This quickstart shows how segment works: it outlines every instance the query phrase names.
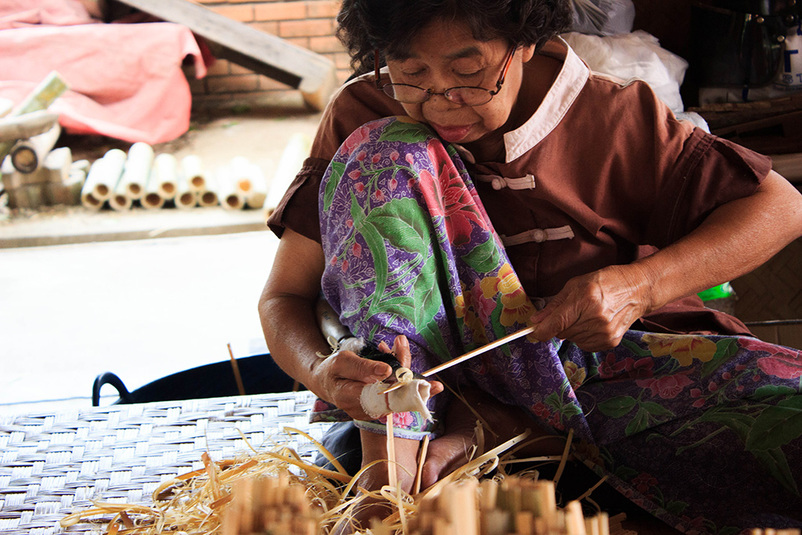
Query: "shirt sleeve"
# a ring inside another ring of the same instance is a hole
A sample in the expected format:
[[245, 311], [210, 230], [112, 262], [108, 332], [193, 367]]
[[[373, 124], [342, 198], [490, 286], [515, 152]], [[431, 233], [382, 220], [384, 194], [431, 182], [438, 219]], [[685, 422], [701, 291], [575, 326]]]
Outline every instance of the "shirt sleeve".
[[656, 245], [663, 247], [692, 232], [716, 208], [731, 201], [752, 195], [771, 170], [771, 159], [727, 140], [707, 133], [697, 127], [686, 140], [672, 173], [673, 177], [665, 182], [659, 197], [667, 202], [657, 203], [652, 223], [653, 227], [650, 234], [656, 238]]
[[280, 238], [286, 227], [318, 242], [321, 241], [319, 228], [318, 199], [319, 186], [330, 162], [343, 142], [352, 132], [365, 123], [381, 118], [396, 115], [403, 115], [404, 111], [400, 104], [375, 89], [373, 75], [369, 74], [358, 78], [342, 87], [332, 98], [324, 112], [310, 151], [310, 156], [306, 160], [277, 207], [267, 220], [268, 227]]

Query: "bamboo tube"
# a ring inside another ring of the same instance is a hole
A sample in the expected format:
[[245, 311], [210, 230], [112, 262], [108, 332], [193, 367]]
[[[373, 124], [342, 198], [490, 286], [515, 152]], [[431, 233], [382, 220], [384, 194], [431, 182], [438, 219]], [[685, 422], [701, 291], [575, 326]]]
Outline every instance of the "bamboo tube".
[[112, 188], [108, 186], [110, 170], [113, 166], [113, 162], [105, 156], [96, 160], [90, 167], [81, 192], [81, 201], [82, 205], [91, 210], [100, 210], [110, 194], [104, 196], [103, 193], [107, 191], [111, 192]]
[[270, 188], [263, 207], [269, 212], [275, 209], [295, 176], [302, 166], [303, 162], [309, 155], [311, 144], [311, 140], [306, 134], [300, 133], [296, 133], [290, 137], [280, 159], [275, 172], [272, 178]]
[[108, 203], [111, 208], [116, 211], [125, 211], [131, 209], [133, 204], [133, 200], [129, 197], [124, 194], [115, 191], [108, 200]]
[[154, 158], [151, 180], [155, 180], [157, 185], [157, 190], [162, 198], [166, 200], [174, 199], [178, 189], [177, 181], [179, 172], [177, 159], [171, 153], [161, 153]]
[[50, 129], [45, 132], [25, 140], [18, 142], [12, 149], [9, 156], [15, 168], [24, 173], [32, 173], [42, 165], [49, 152], [53, 149], [61, 133], [61, 127], [56, 123]]
[[189, 180], [180, 172], [177, 181], [177, 189], [174, 201], [176, 208], [184, 210], [191, 209], [198, 205], [198, 193], [191, 189]]
[[180, 166], [182, 175], [187, 179], [189, 191], [200, 192], [207, 190], [207, 183], [206, 173], [202, 161], [198, 155], [189, 155], [182, 158]]
[[197, 194], [197, 204], [202, 207], [209, 207], [216, 206], [220, 204], [218, 195], [216, 191], [210, 189], [210, 190], [199, 192]]
[[262, 208], [265, 202], [267, 195], [267, 183], [261, 168], [244, 157], [239, 156], [232, 159], [229, 168], [230, 175], [235, 189], [243, 194], [245, 205], [249, 208]]
[[[17, 108], [11, 111], [10, 115], [15, 116], [22, 115], [36, 111], [47, 109], [57, 98], [66, 91], [68, 87], [66, 83], [56, 71], [51, 71], [20, 104]], [[0, 162], [2, 161], [14, 145], [13, 141], [2, 141], [0, 144]]]
[[245, 205], [245, 198], [241, 191], [237, 189], [230, 171], [230, 166], [222, 166], [218, 171], [216, 175], [217, 193], [220, 204], [224, 209], [233, 210], [242, 209]]
[[90, 195], [95, 200], [89, 202], [94, 206], [98, 201], [102, 207], [102, 204], [111, 197], [121, 176], [125, 164], [126, 156], [125, 152], [119, 149], [111, 149], [91, 166], [84, 187], [82, 194], [82, 201], [85, 195]]
[[154, 157], [154, 153], [153, 149], [149, 144], [142, 142], [137, 142], [130, 146], [127, 155], [127, 160], [123, 173], [115, 190], [115, 194], [126, 197], [131, 201], [141, 199], [145, 192], [145, 188], [148, 182], [152, 169]]

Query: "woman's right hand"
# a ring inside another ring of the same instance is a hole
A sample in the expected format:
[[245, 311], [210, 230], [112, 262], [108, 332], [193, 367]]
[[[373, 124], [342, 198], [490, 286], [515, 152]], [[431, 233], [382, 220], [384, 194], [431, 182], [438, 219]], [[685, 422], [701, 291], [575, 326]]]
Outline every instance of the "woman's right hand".
[[389, 377], [392, 372], [391, 366], [386, 363], [363, 358], [350, 351], [343, 350], [323, 359], [319, 360], [312, 370], [313, 384], [307, 385], [316, 395], [343, 410], [354, 419], [363, 420], [372, 420], [363, 410], [360, 403], [360, 396], [364, 387]]

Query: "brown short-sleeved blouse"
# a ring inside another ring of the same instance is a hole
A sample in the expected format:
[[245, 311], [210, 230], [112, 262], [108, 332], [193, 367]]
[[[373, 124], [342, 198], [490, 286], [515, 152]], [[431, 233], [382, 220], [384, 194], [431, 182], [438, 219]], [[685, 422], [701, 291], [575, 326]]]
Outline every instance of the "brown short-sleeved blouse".
[[[462, 151], [483, 203], [529, 296], [540, 297], [555, 295], [570, 278], [608, 265], [628, 263], [671, 243], [695, 229], [713, 209], [725, 203], [752, 194], [771, 169], [770, 159], [677, 120], [644, 82], [624, 82], [593, 74], [565, 43], [553, 42], [541, 52], [560, 64], [559, 73], [542, 103], [527, 123], [505, 135], [506, 162], [473, 162], [471, 154]], [[342, 142], [356, 128], [372, 119], [404, 113], [400, 105], [375, 89], [372, 74], [347, 83], [328, 105], [309, 157], [267, 224], [280, 236], [284, 226], [320, 242], [317, 208], [319, 184], [328, 164]], [[656, 331], [749, 333], [745, 326], [733, 317], [704, 308], [696, 296], [672, 303], [642, 319], [640, 327]]]

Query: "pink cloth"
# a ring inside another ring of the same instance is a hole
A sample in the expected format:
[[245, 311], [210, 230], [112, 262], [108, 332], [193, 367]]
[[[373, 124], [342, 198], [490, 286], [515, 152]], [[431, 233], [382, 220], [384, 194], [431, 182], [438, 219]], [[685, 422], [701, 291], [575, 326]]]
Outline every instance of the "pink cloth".
[[1, 0], [0, 5], [0, 29], [12, 28], [34, 24], [62, 25], [85, 24], [94, 21], [81, 1], [77, 0]]
[[[16, 23], [0, 28], [0, 97], [19, 103], [52, 71], [56, 69], [70, 87], [49, 109], [59, 114], [61, 126], [71, 133], [99, 134], [131, 142], [159, 143], [174, 139], [188, 131], [191, 105], [191, 91], [181, 66], [185, 56], [193, 56], [196, 76], [201, 79], [207, 73], [199, 46], [192, 32], [185, 26], [164, 22], [128, 24], [81, 23], [81, 2], [58, 0], [13, 0], [1, 3], [0, 24], [13, 18], [56, 22], [69, 25]], [[92, 20], [84, 8], [85, 22]]]

